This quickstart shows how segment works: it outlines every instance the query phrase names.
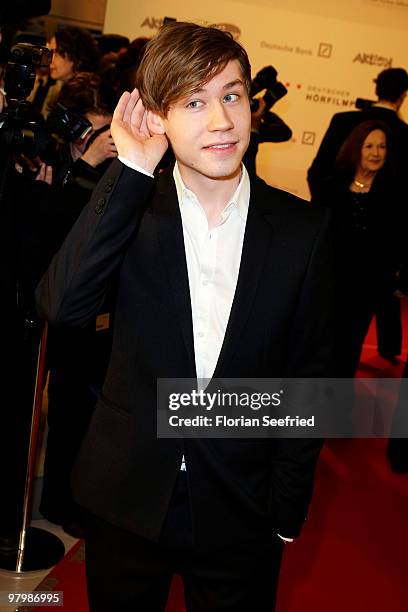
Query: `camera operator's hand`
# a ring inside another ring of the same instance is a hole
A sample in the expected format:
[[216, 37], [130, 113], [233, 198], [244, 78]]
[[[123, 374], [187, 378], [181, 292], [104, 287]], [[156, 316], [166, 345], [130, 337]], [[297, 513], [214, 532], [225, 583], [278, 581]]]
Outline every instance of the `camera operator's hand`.
[[148, 117], [149, 113], [144, 108], [137, 89], [134, 89], [132, 93], [126, 92], [122, 95], [114, 112], [111, 127], [112, 135], [119, 155], [132, 162], [152, 174], [163, 156], [168, 147], [168, 142], [166, 136], [162, 133], [156, 132], [154, 127], [150, 123]]
[[3, 108], [5, 103], [5, 99], [3, 91], [0, 88], [0, 114], [3, 110]]
[[94, 168], [109, 158], [117, 157], [117, 150], [112, 138], [110, 129], [99, 134], [81, 157], [81, 159]]
[[266, 101], [262, 98], [258, 98], [258, 107], [256, 111], [251, 113], [251, 130], [257, 132], [259, 132], [259, 130], [266, 106]]
[[48, 185], [52, 185], [53, 175], [53, 170], [52, 166], [42, 163], [39, 171], [36, 177], [35, 178], [36, 181], [42, 181], [48, 184]]
[[15, 166], [15, 170], [20, 174], [24, 173], [28, 177], [36, 180], [39, 173], [43, 164], [42, 160], [37, 156], [31, 159], [23, 153], [21, 153], [16, 157]]

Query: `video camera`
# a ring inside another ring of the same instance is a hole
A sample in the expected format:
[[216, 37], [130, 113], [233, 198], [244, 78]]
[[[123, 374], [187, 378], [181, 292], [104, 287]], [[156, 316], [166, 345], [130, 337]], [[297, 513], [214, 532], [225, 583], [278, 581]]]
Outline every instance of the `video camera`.
[[59, 145], [63, 142], [71, 142], [84, 137], [92, 128], [92, 123], [59, 103], [46, 121], [33, 107], [26, 99], [33, 87], [36, 75], [36, 68], [49, 66], [52, 59], [52, 51], [42, 45], [33, 45], [29, 43], [18, 43], [11, 48], [9, 60], [6, 67], [5, 76], [5, 88], [7, 96], [7, 105], [0, 117], [0, 146], [6, 151], [13, 154], [16, 158], [34, 160], [37, 156], [46, 163], [51, 163], [55, 160]]
[[277, 80], [277, 72], [275, 68], [271, 66], [266, 66], [259, 71], [251, 82], [250, 95], [250, 101], [251, 113], [256, 112], [259, 107], [259, 100], [253, 97], [263, 90], [265, 90], [263, 97], [265, 104], [265, 108], [261, 120], [259, 128], [259, 138], [260, 142], [283, 142], [288, 140], [292, 137], [292, 132], [288, 126], [274, 113], [269, 111], [276, 102], [287, 94], [287, 90], [285, 86]]
[[14, 45], [10, 51], [10, 58], [7, 64], [5, 75], [5, 89], [7, 93], [8, 106], [12, 106], [17, 103], [25, 100], [30, 93], [34, 85], [36, 74], [36, 69], [40, 67], [46, 67], [50, 65], [52, 58], [52, 51], [44, 46], [21, 42]]
[[251, 82], [250, 96], [251, 100], [251, 112], [256, 111], [259, 105], [258, 100], [254, 99], [254, 96], [262, 90], [266, 90], [263, 99], [266, 105], [265, 112], [269, 111], [270, 109], [276, 102], [287, 94], [287, 89], [281, 82], [277, 81], [277, 70], [271, 66], [266, 66], [259, 71]]
[[81, 115], [66, 107], [62, 103], [57, 103], [55, 108], [50, 114], [46, 121], [46, 126], [48, 131], [54, 138], [62, 140], [64, 142], [74, 142], [77, 140], [84, 139], [93, 127], [91, 122]]
[[357, 98], [355, 102], [355, 107], [360, 110], [365, 110], [369, 108], [374, 104], [375, 104], [375, 101], [367, 99], [361, 98]]

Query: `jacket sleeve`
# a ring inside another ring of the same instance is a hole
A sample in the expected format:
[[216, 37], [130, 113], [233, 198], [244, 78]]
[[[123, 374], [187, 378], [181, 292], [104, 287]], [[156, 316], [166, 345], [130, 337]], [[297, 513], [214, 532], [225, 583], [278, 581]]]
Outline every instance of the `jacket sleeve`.
[[[326, 378], [332, 376], [332, 351], [333, 347], [332, 330], [332, 266], [331, 241], [329, 229], [330, 211], [324, 211], [323, 220], [314, 239], [293, 324], [289, 349], [289, 359], [286, 377], [292, 379]], [[275, 440], [272, 465], [272, 500], [278, 533], [285, 537], [297, 537], [300, 533], [307, 514], [312, 495], [315, 469], [323, 441], [319, 439], [293, 438], [280, 438]]]
[[[317, 153], [307, 174], [307, 179], [311, 195], [315, 199], [319, 197], [321, 184], [326, 177], [332, 174], [334, 170], [336, 157], [343, 140], [342, 130], [335, 114], [322, 140]], [[348, 135], [345, 133], [344, 138]]]
[[104, 299], [111, 277], [120, 265], [128, 242], [136, 230], [147, 205], [154, 182], [151, 178], [127, 167], [116, 159], [100, 181], [94, 191], [91, 199], [79, 217], [37, 288], [36, 293], [36, 302], [39, 315], [52, 323], [73, 326], [83, 326], [95, 316]]

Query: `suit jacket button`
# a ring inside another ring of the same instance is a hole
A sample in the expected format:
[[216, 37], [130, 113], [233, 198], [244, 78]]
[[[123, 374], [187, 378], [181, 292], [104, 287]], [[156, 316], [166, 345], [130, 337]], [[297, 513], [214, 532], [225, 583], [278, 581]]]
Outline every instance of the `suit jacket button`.
[[112, 190], [112, 185], [108, 184], [106, 184], [105, 191], [105, 193], [110, 193]]
[[95, 213], [99, 215], [102, 214], [106, 203], [106, 199], [104, 198], [100, 198], [97, 202], [96, 206], [95, 207]]

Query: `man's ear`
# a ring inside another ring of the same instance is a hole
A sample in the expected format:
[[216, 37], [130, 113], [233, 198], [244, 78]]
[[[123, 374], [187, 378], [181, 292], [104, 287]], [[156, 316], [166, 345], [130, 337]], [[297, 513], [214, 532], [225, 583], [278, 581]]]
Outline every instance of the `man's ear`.
[[149, 130], [151, 134], [157, 135], [161, 135], [165, 134], [165, 130], [163, 118], [158, 114], [153, 111], [148, 111], [147, 116], [147, 125]]

